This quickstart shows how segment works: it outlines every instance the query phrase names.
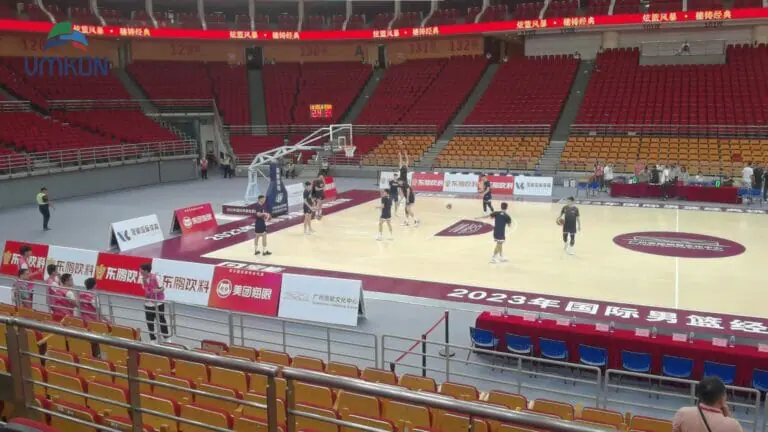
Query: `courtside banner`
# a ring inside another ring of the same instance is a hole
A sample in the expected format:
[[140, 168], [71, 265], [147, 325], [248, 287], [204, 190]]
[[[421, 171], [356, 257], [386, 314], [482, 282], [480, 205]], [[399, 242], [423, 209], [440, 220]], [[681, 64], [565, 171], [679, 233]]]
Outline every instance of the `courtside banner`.
[[112, 223], [110, 229], [110, 246], [113, 250], [120, 251], [125, 251], [144, 246], [164, 240], [157, 215], [153, 214], [128, 220], [116, 222]]
[[213, 265], [154, 258], [152, 262], [152, 272], [158, 275], [165, 290], [166, 300], [201, 306], [208, 306], [211, 284], [213, 277], [214, 269]]
[[514, 195], [521, 196], [532, 196], [545, 197], [552, 196], [553, 190], [553, 177], [521, 176], [516, 176], [515, 178]]
[[35, 280], [43, 280], [46, 266], [49, 249], [48, 245], [8, 240], [5, 244], [2, 257], [2, 263], [0, 263], [0, 273], [14, 277], [18, 277], [20, 255], [18, 250], [24, 245], [31, 247], [31, 255], [28, 259], [28, 263], [31, 271], [36, 274], [32, 279]]
[[[379, 189], [389, 189], [389, 182], [393, 180], [398, 173], [391, 171], [380, 171], [379, 178]], [[408, 184], [412, 184], [413, 172], [408, 172]]]
[[210, 203], [207, 203], [175, 210], [171, 226], [171, 234], [176, 234], [181, 233], [182, 235], [197, 232], [208, 231], [214, 229], [218, 226], [213, 209]]
[[488, 179], [491, 183], [491, 190], [492, 194], [505, 195], [514, 195], [515, 176], [509, 175], [487, 175]]
[[444, 186], [444, 173], [439, 173], [417, 172], [412, 174], [411, 182], [409, 183], [415, 192], [443, 192]]
[[102, 291], [125, 295], [144, 297], [144, 291], [139, 282], [139, 269], [140, 265], [147, 263], [151, 264], [153, 260], [148, 258], [100, 252], [98, 256], [95, 275], [97, 283], [97, 290]]
[[341, 279], [324, 277], [288, 274], [284, 274], [278, 316], [281, 318], [292, 319], [337, 325], [358, 326], [358, 313], [362, 297], [362, 282], [359, 280]]
[[298, 183], [294, 184], [288, 185], [287, 184], [286, 189], [288, 196], [288, 204], [289, 208], [298, 206], [302, 205], [303, 201], [303, 195], [304, 187], [303, 183]]
[[324, 177], [325, 189], [324, 188], [325, 196], [325, 200], [329, 200], [328, 201], [336, 199], [338, 192], [336, 187], [334, 177]]
[[59, 274], [67, 273], [72, 274], [74, 285], [80, 287], [84, 286], [85, 280], [89, 278], [94, 277], [98, 259], [99, 252], [91, 250], [63, 247], [53, 245], [49, 247], [48, 256], [48, 264], [56, 264]]
[[444, 183], [442, 191], [452, 193], [478, 193], [478, 186], [479, 176], [478, 174], [456, 173], [444, 173]]
[[217, 266], [214, 270], [208, 305], [210, 307], [269, 316], [277, 316], [283, 275], [279, 273], [272, 273]]

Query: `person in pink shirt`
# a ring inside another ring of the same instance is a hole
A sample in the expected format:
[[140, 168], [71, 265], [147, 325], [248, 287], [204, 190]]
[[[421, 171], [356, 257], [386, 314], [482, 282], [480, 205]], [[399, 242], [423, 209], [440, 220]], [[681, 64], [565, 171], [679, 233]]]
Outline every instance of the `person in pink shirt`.
[[155, 320], [159, 321], [161, 336], [166, 342], [170, 342], [170, 336], [165, 314], [165, 300], [164, 289], [158, 276], [152, 272], [151, 264], [145, 263], [140, 266], [140, 282], [145, 294], [145, 316], [150, 339], [153, 343], [156, 342], [157, 336], [155, 332]]
[[26, 268], [20, 268], [18, 272], [18, 280], [13, 285], [13, 298], [17, 306], [20, 307], [32, 309], [33, 307], [33, 284], [29, 282], [31, 272]]
[[207, 180], [208, 176], [208, 160], [205, 156], [200, 159], [200, 165], [201, 177], [203, 180]]
[[742, 428], [739, 422], [732, 417], [726, 396], [726, 386], [719, 377], [710, 376], [702, 379], [698, 384], [696, 390], [699, 402], [696, 406], [680, 408], [676, 413], [673, 420], [673, 432], [742, 432]]
[[49, 286], [49, 299], [54, 320], [59, 321], [67, 316], [74, 316], [77, 305], [76, 296], [70, 288], [74, 288], [74, 282], [71, 274], [65, 273], [60, 276], [58, 286], [54, 285]]
[[604, 167], [599, 160], [596, 160], [594, 168], [594, 175], [595, 179], [598, 184], [601, 191], [604, 189]]
[[87, 292], [81, 292], [78, 300], [81, 318], [87, 321], [99, 321], [100, 317], [99, 311], [100, 309], [97, 294], [93, 292], [97, 281], [93, 278], [87, 278], [84, 283]]
[[[33, 308], [32, 295], [34, 292], [34, 283], [30, 281], [41, 274], [41, 271], [30, 266], [30, 261], [32, 257], [32, 248], [27, 245], [22, 245], [19, 249], [19, 261], [18, 265], [19, 271], [19, 276], [21, 279], [21, 270], [26, 270], [26, 289], [25, 291], [29, 293], [28, 298], [28, 302], [22, 303], [20, 302], [19, 307]], [[20, 294], [23, 291], [19, 290]]]

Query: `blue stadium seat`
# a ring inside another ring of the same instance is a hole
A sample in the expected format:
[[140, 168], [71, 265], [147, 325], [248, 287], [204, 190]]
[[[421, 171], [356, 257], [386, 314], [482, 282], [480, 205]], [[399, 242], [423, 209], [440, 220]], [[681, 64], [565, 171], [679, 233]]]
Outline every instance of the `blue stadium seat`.
[[[495, 350], [498, 346], [499, 340], [491, 331], [472, 327], [470, 327], [471, 348], [479, 348], [487, 350]], [[467, 358], [467, 363], [472, 353], [473, 350], [469, 350]]]
[[732, 385], [734, 382], [736, 371], [736, 367], [737, 366], [708, 361], [704, 361], [704, 371], [703, 375], [706, 377], [710, 376], [714, 376], [720, 378], [724, 384], [728, 385]]
[[651, 365], [651, 355], [648, 353], [643, 353], [628, 351], [622, 351], [621, 353], [622, 369], [628, 371], [638, 373], [650, 373]]
[[607, 366], [608, 356], [607, 350], [604, 348], [594, 347], [581, 344], [579, 347], [579, 359], [580, 363], [590, 366], [598, 367], [602, 368]]
[[507, 333], [505, 336], [505, 341], [507, 349], [510, 353], [521, 355], [531, 355], [533, 350], [532, 340], [530, 336], [526, 336]]
[[753, 372], [752, 379], [751, 383], [752, 387], [762, 392], [768, 392], [768, 370], [756, 369]]
[[662, 371], [663, 375], [675, 378], [686, 379], [691, 377], [693, 366], [693, 359], [664, 355], [662, 362]]
[[545, 338], [539, 338], [539, 350], [542, 357], [552, 360], [563, 361], [568, 361], [568, 350], [565, 341], [554, 340]]

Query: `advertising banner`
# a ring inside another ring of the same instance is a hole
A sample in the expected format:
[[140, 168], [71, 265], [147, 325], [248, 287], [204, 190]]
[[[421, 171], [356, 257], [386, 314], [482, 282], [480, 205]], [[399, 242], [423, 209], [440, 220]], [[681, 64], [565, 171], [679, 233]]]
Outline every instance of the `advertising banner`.
[[214, 270], [208, 305], [210, 307], [269, 316], [277, 316], [281, 290], [283, 275], [279, 273], [271, 273], [217, 266]]
[[208, 306], [211, 283], [214, 271], [213, 265], [155, 258], [152, 262], [152, 271], [158, 275], [165, 290], [166, 300], [201, 306]]
[[444, 184], [444, 173], [437, 173], [417, 172], [412, 174], [410, 184], [415, 192], [443, 192]]
[[553, 177], [540, 177], [534, 176], [530, 177], [526, 176], [516, 176], [515, 179], [514, 194], [518, 196], [530, 196], [545, 197], [552, 196], [553, 188]]
[[214, 229], [218, 226], [214, 212], [210, 203], [207, 203], [174, 210], [173, 219], [171, 225], [171, 234], [181, 233], [182, 235], [197, 232], [202, 232]]
[[67, 273], [73, 275], [74, 286], [83, 287], [86, 279], [94, 277], [99, 253], [96, 251], [58, 246], [49, 246], [48, 259], [48, 263], [56, 264], [60, 274]]
[[492, 194], [497, 195], [513, 195], [514, 193], [515, 176], [509, 175], [488, 175], [488, 179], [491, 183], [491, 190]]
[[289, 208], [293, 208], [302, 205], [303, 199], [304, 186], [301, 182], [285, 186], [288, 196], [288, 204]]
[[458, 173], [444, 173], [444, 179], [443, 192], [456, 193], [478, 193], [478, 186], [479, 176], [478, 174]]
[[[389, 189], [389, 182], [395, 178], [396, 172], [392, 171], [380, 171], [379, 178], [379, 189]], [[408, 172], [408, 183], [412, 185], [413, 172]]]
[[145, 263], [152, 263], [152, 259], [148, 258], [100, 252], [98, 256], [95, 275], [98, 290], [125, 295], [130, 295], [144, 297], [144, 292], [139, 283], [139, 266]]
[[153, 214], [132, 219], [112, 223], [110, 229], [110, 246], [113, 250], [120, 251], [125, 251], [144, 246], [164, 240], [157, 215]]
[[328, 324], [353, 326], [357, 326], [362, 296], [362, 282], [358, 280], [353, 280], [301, 275], [284, 274], [278, 316], [282, 318], [316, 322]]
[[266, 208], [273, 218], [284, 215], [288, 213], [288, 194], [284, 183], [282, 177], [279, 163], [273, 161], [270, 165], [270, 181], [266, 195]]
[[334, 179], [333, 177], [324, 177], [325, 187], [324, 191], [325, 193], [325, 201], [335, 200], [338, 194]]
[[3, 252], [2, 261], [0, 265], [0, 273], [14, 277], [18, 277], [19, 265], [18, 267], [20, 255], [19, 251], [22, 246], [29, 246], [31, 249], [31, 255], [28, 259], [28, 264], [32, 273], [39, 273], [32, 280], [44, 280], [43, 276], [47, 262], [49, 247], [48, 245], [37, 244], [33, 243], [8, 240], [5, 244]]

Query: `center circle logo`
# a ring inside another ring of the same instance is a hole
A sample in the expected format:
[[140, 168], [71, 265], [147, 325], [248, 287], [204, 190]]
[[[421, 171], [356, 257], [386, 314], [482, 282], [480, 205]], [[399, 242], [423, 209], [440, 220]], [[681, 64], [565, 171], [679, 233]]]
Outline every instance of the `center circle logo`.
[[742, 245], [733, 241], [718, 237], [699, 234], [679, 232], [649, 231], [651, 232], [637, 232], [618, 235], [613, 240], [616, 245], [633, 251], [655, 255], [686, 258], [725, 258], [739, 255], [745, 252], [746, 248]]
[[229, 297], [233, 290], [232, 283], [228, 279], [224, 279], [219, 282], [216, 289], [217, 293], [220, 298], [225, 298]]
[[492, 225], [474, 220], [469, 220], [465, 219], [457, 222], [436, 234], [436, 236], [443, 236], [447, 237], [460, 236], [467, 236], [478, 235], [491, 232], [493, 229]]
[[193, 225], [192, 219], [188, 217], [184, 217], [183, 220], [183, 225], [187, 228], [191, 228]]

